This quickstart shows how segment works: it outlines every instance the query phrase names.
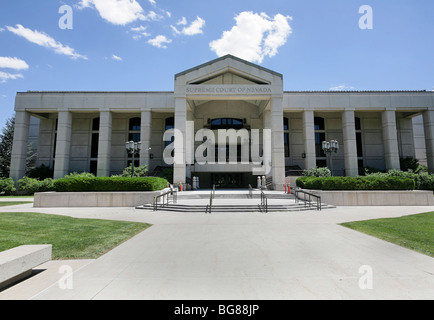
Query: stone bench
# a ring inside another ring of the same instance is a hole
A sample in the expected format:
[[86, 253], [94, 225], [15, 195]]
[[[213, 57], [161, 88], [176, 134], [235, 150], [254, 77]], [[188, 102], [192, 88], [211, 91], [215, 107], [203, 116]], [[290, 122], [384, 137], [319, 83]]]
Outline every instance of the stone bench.
[[4, 288], [11, 284], [31, 275], [32, 269], [51, 260], [52, 254], [52, 245], [26, 245], [11, 249], [6, 251], [0, 252], [0, 289]]

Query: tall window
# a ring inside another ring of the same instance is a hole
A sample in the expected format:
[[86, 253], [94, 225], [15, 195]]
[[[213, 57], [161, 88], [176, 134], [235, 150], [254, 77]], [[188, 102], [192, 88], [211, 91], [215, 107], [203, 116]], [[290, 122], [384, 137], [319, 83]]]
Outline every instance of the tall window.
[[129, 122], [129, 134], [128, 141], [130, 141], [139, 142], [141, 139], [140, 130], [141, 132], [141, 118], [131, 118]]
[[[165, 125], [165, 131], [171, 130], [175, 128], [175, 118], [173, 117], [168, 117], [170, 118], [166, 118]], [[165, 148], [166, 148], [171, 144], [173, 143], [175, 139], [174, 135], [172, 135], [172, 137], [170, 141], [165, 141]], [[172, 157], [174, 157], [174, 148], [171, 153]]]
[[362, 132], [361, 119], [357, 117], [355, 119], [356, 139], [358, 162], [359, 174], [362, 175], [364, 174], [364, 162], [363, 155], [364, 157], [363, 150], [363, 143]]
[[290, 144], [289, 125], [289, 119], [285, 117], [284, 120], [284, 126], [283, 124], [284, 132], [284, 147], [285, 157], [290, 157]]
[[[240, 130], [244, 128], [245, 121], [243, 119], [229, 118], [219, 118], [211, 120], [211, 130], [215, 130], [224, 129], [228, 130], [231, 129]], [[226, 161], [229, 162], [230, 160], [230, 146], [226, 145], [225, 150], [220, 150], [218, 144], [215, 148], [215, 158], [216, 164], [219, 160], [219, 156], [222, 153], [226, 153]], [[241, 144], [237, 144], [237, 162], [242, 162], [242, 148]]]
[[91, 145], [90, 166], [89, 172], [95, 175], [97, 175], [98, 154], [99, 148], [99, 136], [100, 122], [100, 118], [98, 117], [99, 118], [95, 118], [92, 120], [92, 124]]
[[361, 119], [357, 117], [356, 116], [355, 121], [356, 136], [357, 146], [357, 154], [359, 158], [362, 157], [363, 157], [363, 143], [362, 138], [361, 123]]
[[325, 129], [325, 122], [324, 118], [319, 117], [315, 117], [314, 121], [315, 131], [315, 139], [316, 153], [316, 157], [319, 158], [326, 157], [325, 153], [322, 149], [322, 142], [326, 140]]
[[[135, 117], [136, 118], [131, 118], [129, 121], [129, 128], [128, 141], [140, 142], [141, 140], [141, 118]], [[134, 166], [136, 167], [140, 166], [140, 157], [139, 153], [135, 153], [135, 161]], [[128, 159], [127, 164], [129, 167], [132, 163], [132, 155], [128, 153]]]

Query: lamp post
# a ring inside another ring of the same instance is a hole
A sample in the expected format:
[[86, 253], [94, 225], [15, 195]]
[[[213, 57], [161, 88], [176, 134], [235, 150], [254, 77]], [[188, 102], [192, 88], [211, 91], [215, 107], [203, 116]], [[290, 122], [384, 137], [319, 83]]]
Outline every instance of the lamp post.
[[132, 155], [132, 176], [130, 177], [134, 178], [134, 172], [135, 154], [140, 151], [142, 147], [142, 143], [140, 142], [128, 141], [130, 142], [126, 142], [125, 145], [127, 152]]
[[330, 161], [331, 173], [333, 177], [333, 162], [332, 153], [337, 153], [339, 149], [339, 142], [335, 140], [331, 140], [330, 142], [324, 141], [322, 144], [322, 148], [325, 153], [330, 157]]

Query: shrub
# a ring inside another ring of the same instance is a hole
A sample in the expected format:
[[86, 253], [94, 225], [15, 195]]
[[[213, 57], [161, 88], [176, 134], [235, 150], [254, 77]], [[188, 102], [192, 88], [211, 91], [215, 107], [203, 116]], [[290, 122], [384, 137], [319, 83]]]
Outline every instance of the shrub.
[[406, 157], [404, 158], [400, 158], [400, 168], [402, 171], [406, 171], [410, 170], [415, 171], [418, 169], [419, 165], [419, 160], [412, 157]]
[[8, 195], [16, 191], [15, 184], [12, 178], [0, 178], [0, 192], [4, 193]]
[[327, 177], [323, 178], [319, 177], [304, 177], [297, 179], [297, 186], [304, 189], [323, 190], [332, 190], [336, 191], [341, 190], [415, 190], [415, 183], [412, 179], [400, 177], [371, 177]]
[[375, 173], [367, 175], [367, 177], [375, 177], [379, 178], [384, 177], [382, 178], [391, 177], [398, 177], [412, 179], [415, 183], [415, 188], [418, 190], [430, 190], [434, 191], [434, 175], [422, 170], [418, 172], [413, 172], [412, 170], [404, 171], [394, 169], [384, 173]]
[[303, 176], [322, 177], [331, 177], [331, 173], [330, 169], [326, 168], [313, 168], [311, 169], [307, 169], [303, 171]]
[[70, 174], [65, 176], [64, 178], [68, 179], [69, 178], [74, 178], [72, 179], [79, 178], [95, 178], [95, 175], [91, 173], [85, 172], [80, 173], [74, 172], [75, 173], [70, 173]]
[[24, 194], [28, 195], [32, 195], [37, 192], [42, 192], [53, 191], [54, 189], [53, 179], [49, 178], [41, 181], [36, 179], [25, 177], [18, 181], [18, 190], [23, 192]]
[[[148, 170], [146, 165], [138, 167], [136, 167], [134, 169], [134, 177], [146, 177], [148, 173]], [[131, 177], [132, 175], [132, 163], [129, 167], [125, 168], [123, 172], [122, 177]]]
[[165, 179], [154, 177], [135, 178], [117, 177], [84, 177], [80, 175], [76, 177], [68, 177], [54, 181], [54, 189], [58, 192], [100, 192], [133, 191], [154, 191], [161, 190], [167, 187], [168, 181]]
[[434, 176], [433, 174], [429, 174], [426, 172], [419, 174], [419, 182], [418, 189], [421, 190], [429, 190], [434, 191]]

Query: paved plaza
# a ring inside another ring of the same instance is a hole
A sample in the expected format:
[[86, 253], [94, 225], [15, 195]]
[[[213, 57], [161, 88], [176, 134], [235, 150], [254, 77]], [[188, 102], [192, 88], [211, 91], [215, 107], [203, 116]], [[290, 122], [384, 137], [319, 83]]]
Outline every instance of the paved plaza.
[[[89, 300], [94, 299], [217, 300], [357, 299], [434, 299], [434, 259], [412, 251], [340, 226], [341, 222], [400, 216], [434, 211], [434, 207], [341, 207], [318, 211], [259, 213], [223, 213], [208, 214], [194, 213], [155, 212], [130, 208], [59, 208], [37, 209], [28, 204], [0, 209], [9, 212], [17, 211], [65, 215], [74, 217], [145, 222], [154, 225], [150, 228], [96, 260], [64, 261], [52, 261], [40, 266], [41, 273], [0, 293], [0, 299], [68, 300], [73, 299]], [[372, 287], [366, 286], [366, 276], [370, 276]], [[69, 278], [65, 280], [65, 270], [72, 271]]]

